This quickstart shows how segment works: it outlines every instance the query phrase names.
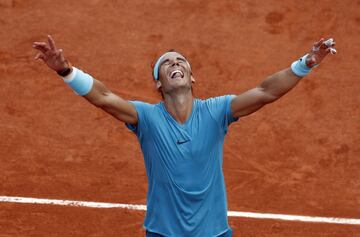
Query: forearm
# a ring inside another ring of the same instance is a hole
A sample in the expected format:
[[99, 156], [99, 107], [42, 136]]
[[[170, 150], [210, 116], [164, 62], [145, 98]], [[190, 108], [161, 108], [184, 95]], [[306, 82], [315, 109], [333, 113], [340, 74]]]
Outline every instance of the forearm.
[[101, 81], [94, 79], [93, 80], [93, 85], [90, 91], [90, 92], [83, 96], [86, 99], [91, 103], [94, 105], [98, 107], [102, 107], [106, 102], [106, 99], [109, 95], [110, 97], [111, 92]]
[[268, 101], [265, 102], [269, 103], [272, 102], [276, 100], [285, 94], [298, 84], [299, 80], [300, 82], [301, 77], [296, 76], [291, 69], [292, 68], [288, 68], [283, 70], [282, 70], [266, 78], [259, 86], [263, 92], [267, 95]]
[[102, 109], [119, 120], [131, 124], [137, 124], [137, 113], [134, 106], [127, 101], [116, 95], [106, 88], [104, 84], [98, 80], [95, 79], [91, 76], [75, 68], [73, 72], [65, 78], [64, 78], [71, 88], [79, 95], [83, 97], [93, 105]]
[[255, 112], [265, 105], [275, 101], [288, 92], [297, 85], [301, 78], [309, 74], [314, 67], [319, 64], [330, 51], [334, 54], [336, 51], [333, 47], [335, 43], [332, 38], [325, 41], [323, 38], [314, 44], [312, 50], [307, 54], [292, 63], [290, 67], [274, 74], [268, 77], [258, 86], [243, 93], [242, 93], [232, 100], [231, 105], [231, 110], [234, 117], [240, 117], [248, 115]]
[[105, 103], [106, 97], [110, 95], [111, 91], [107, 89], [103, 83], [97, 80], [90, 75], [74, 67], [73, 66], [71, 73], [65, 77], [64, 76], [64, 81], [73, 89], [76, 94], [82, 96], [95, 106], [100, 107]]
[[76, 94], [82, 96], [95, 106], [99, 107], [121, 121], [131, 124], [137, 124], [137, 113], [135, 108], [132, 104], [116, 95], [108, 90], [103, 83], [95, 79], [90, 75], [74, 67], [64, 58], [62, 49], [57, 49], [54, 41], [51, 36], [48, 36], [48, 43], [42, 42], [34, 42], [33, 47], [39, 51], [35, 58], [43, 60], [47, 65], [47, 66], [59, 74], [64, 80], [73, 90]]

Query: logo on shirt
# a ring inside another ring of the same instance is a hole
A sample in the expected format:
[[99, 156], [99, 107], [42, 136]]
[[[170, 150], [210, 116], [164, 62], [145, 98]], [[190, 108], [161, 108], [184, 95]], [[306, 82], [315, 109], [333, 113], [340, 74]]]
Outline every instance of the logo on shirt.
[[178, 140], [177, 143], [178, 145], [183, 144], [190, 141], [191, 140], [186, 140], [182, 141]]

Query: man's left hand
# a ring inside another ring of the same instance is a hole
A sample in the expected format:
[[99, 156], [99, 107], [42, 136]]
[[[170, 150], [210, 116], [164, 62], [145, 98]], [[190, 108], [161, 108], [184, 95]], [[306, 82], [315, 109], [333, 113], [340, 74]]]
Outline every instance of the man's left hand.
[[323, 38], [322, 37], [319, 41], [314, 43], [313, 47], [309, 53], [306, 59], [306, 65], [311, 68], [312, 67], [319, 64], [330, 52], [333, 54], [337, 53], [336, 52], [335, 48], [334, 50], [335, 42], [332, 38], [330, 38], [326, 40]]

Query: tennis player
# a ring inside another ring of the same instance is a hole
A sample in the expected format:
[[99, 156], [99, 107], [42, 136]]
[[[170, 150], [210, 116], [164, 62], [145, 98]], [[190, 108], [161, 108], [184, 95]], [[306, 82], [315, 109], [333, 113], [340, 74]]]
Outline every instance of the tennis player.
[[90, 75], [73, 66], [64, 58], [62, 50], [56, 48], [54, 40], [49, 35], [47, 42], [34, 42], [33, 47], [39, 51], [35, 58], [43, 60], [52, 70], [56, 71], [75, 92], [90, 102], [126, 124], [128, 128], [136, 134], [142, 150], [148, 179], [147, 210], [144, 226], [146, 230], [146, 236], [187, 237], [232, 237], [232, 231], [228, 224], [227, 213], [227, 200], [222, 167], [223, 160], [222, 156], [224, 139], [230, 124], [242, 117], [255, 112], [265, 105], [274, 102], [289, 91], [331, 52], [337, 52], [334, 48], [335, 42], [331, 39], [326, 40], [322, 39], [314, 44], [309, 53], [294, 62], [287, 68], [267, 77], [261, 84], [256, 87], [238, 95], [225, 95], [204, 100], [195, 98], [192, 92], [192, 86], [195, 81], [190, 64], [184, 56], [177, 52], [167, 52], [159, 57], [153, 69], [153, 76], [156, 86], [161, 93], [163, 100], [155, 105], [139, 101], [128, 101], [114, 94], [99, 81], [95, 79]]

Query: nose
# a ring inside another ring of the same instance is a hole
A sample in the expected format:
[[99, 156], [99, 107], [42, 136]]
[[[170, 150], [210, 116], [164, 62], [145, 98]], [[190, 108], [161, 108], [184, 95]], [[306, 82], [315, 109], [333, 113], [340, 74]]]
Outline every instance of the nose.
[[172, 66], [179, 66], [179, 62], [176, 60], [174, 60], [171, 65]]

